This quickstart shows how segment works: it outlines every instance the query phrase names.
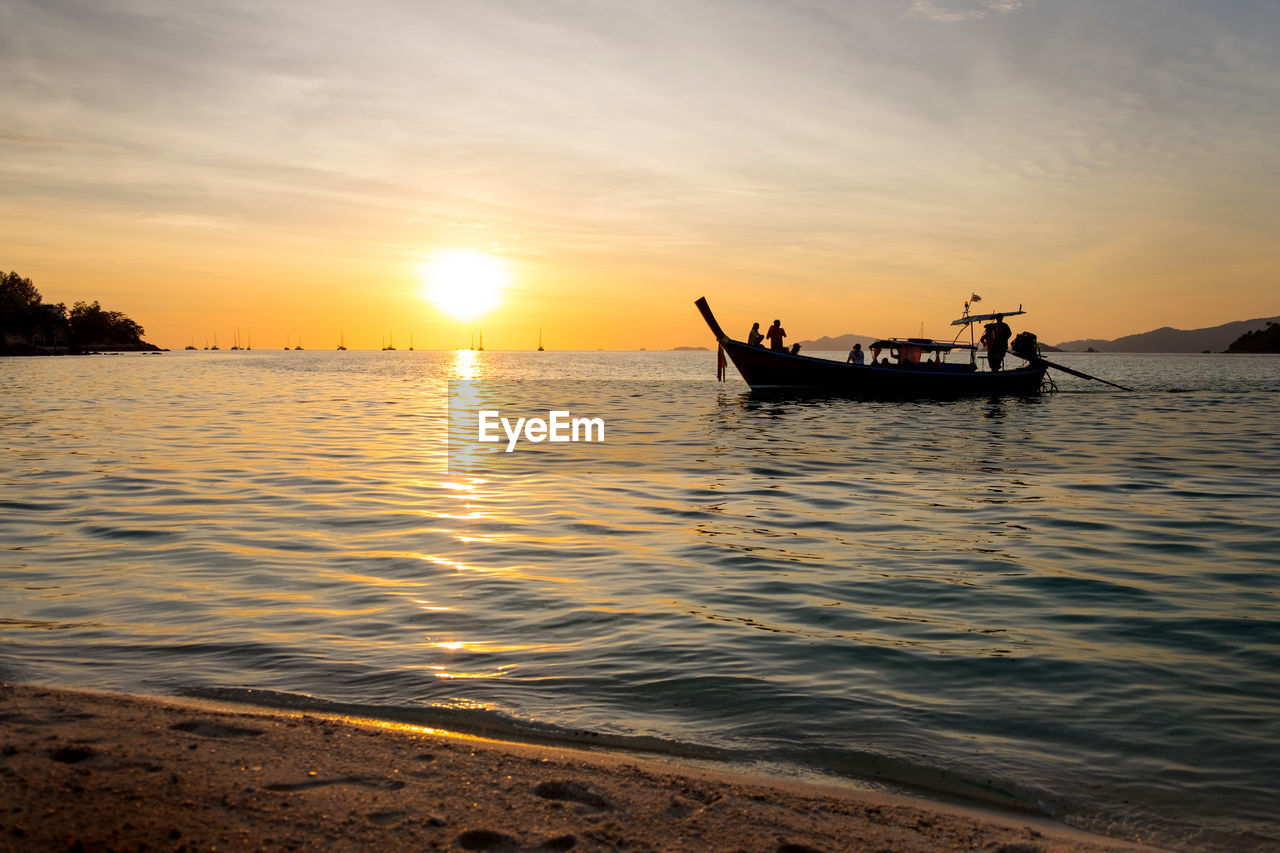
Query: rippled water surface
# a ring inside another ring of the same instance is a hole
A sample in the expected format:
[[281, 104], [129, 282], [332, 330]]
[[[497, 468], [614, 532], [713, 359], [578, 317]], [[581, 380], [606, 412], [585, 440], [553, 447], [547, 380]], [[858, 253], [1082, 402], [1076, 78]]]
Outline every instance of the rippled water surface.
[[[711, 353], [196, 353], [0, 361], [0, 678], [347, 710], [507, 736], [534, 736], [764, 764], [773, 768], [1036, 807], [1080, 827], [1187, 849], [1266, 850], [1280, 847], [1280, 621], [1279, 357], [1062, 355], [1057, 360], [1136, 389], [1132, 394], [1064, 375], [1057, 394], [1033, 398], [873, 403], [751, 395], [737, 378], [717, 384]], [[605, 442], [523, 444], [512, 453], [474, 440], [464, 414], [478, 406], [542, 418], [553, 407], [603, 419]]]

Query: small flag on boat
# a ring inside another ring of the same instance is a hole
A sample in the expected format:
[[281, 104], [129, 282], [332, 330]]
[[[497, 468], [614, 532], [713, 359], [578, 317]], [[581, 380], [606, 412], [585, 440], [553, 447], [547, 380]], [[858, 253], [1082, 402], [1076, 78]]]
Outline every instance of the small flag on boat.
[[982, 301], [981, 296], [975, 293], [971, 295], [970, 302], [977, 302]]
[[718, 346], [717, 357], [717, 379], [722, 382], [725, 381], [725, 373], [727, 364], [725, 354], [722, 346]]

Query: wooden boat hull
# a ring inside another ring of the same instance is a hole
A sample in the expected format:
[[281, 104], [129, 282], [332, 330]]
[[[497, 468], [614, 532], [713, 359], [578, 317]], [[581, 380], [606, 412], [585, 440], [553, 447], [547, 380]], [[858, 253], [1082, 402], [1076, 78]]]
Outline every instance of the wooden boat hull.
[[967, 396], [1025, 395], [1040, 393], [1047, 368], [1034, 365], [999, 372], [973, 371], [966, 365], [942, 365], [938, 367], [913, 369], [894, 366], [853, 365], [832, 360], [774, 351], [725, 338], [721, 343], [726, 355], [753, 390], [786, 389], [808, 389], [849, 396], [886, 398], [895, 397], [925, 398]]
[[868, 398], [943, 398], [965, 396], [1031, 395], [1043, 389], [1047, 365], [1038, 359], [1022, 367], [996, 372], [975, 370], [970, 364], [946, 364], [914, 367], [859, 365], [769, 349], [734, 340], [726, 336], [702, 297], [695, 303], [728, 358], [753, 390], [803, 389], [807, 391]]

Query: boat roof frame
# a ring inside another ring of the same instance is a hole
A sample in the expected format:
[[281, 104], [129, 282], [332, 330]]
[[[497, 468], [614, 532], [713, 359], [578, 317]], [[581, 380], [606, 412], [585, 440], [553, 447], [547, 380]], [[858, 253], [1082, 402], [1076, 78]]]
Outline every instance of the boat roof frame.
[[978, 347], [968, 344], [962, 344], [954, 342], [946, 342], [929, 339], [907, 339], [894, 338], [878, 340], [869, 346], [874, 349], [899, 348], [906, 346], [914, 346], [926, 351], [949, 352], [953, 350], [965, 350], [974, 351]]
[[951, 326], [964, 325], [968, 325], [977, 322], [985, 322], [993, 320], [998, 316], [1005, 317], [1020, 315], [1026, 313], [1020, 304], [1018, 310], [975, 315], [966, 315], [951, 322]]

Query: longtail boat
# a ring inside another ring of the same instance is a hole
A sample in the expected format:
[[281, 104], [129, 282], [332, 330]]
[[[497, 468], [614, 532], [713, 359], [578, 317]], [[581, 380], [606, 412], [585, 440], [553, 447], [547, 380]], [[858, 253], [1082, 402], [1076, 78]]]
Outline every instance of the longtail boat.
[[[1046, 389], [1046, 369], [1051, 365], [1040, 357], [1034, 335], [1025, 332], [1015, 339], [1010, 355], [1020, 364], [1000, 370], [978, 365], [976, 344], [940, 341], [924, 338], [891, 338], [872, 342], [869, 362], [859, 365], [736, 341], [723, 332], [704, 297], [695, 302], [721, 349], [752, 390], [785, 389], [805, 389], [857, 397], [880, 398], [916, 398], [1037, 394]], [[967, 304], [964, 316], [952, 323], [972, 329], [972, 324], [996, 319], [996, 314], [968, 315]], [[946, 360], [953, 352], [969, 356], [958, 363]], [[1005, 317], [1025, 313], [1020, 310], [1002, 312]]]

